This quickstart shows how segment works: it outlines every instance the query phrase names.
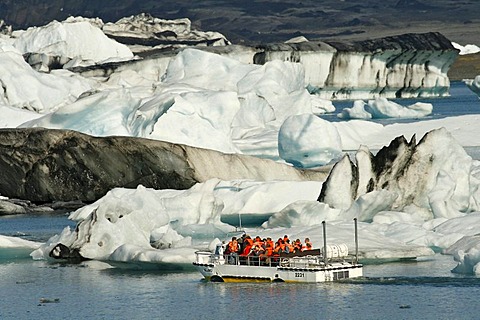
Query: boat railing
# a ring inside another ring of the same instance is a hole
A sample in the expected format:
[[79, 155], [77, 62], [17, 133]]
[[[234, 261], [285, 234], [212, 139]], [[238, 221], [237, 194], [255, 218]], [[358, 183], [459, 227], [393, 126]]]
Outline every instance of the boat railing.
[[[280, 267], [305, 268], [309, 268], [325, 266], [325, 261], [322, 254], [307, 254], [310, 252], [304, 252], [287, 254], [283, 254], [279, 256], [268, 256], [264, 255], [256, 256], [252, 255], [246, 256], [235, 254], [226, 254], [220, 255], [205, 251], [196, 251], [196, 263], [201, 264], [220, 264], [268, 267]], [[349, 263], [356, 264], [355, 257], [350, 255], [343, 257], [335, 257], [327, 259], [327, 264], [336, 262], [343, 263]], [[311, 250], [316, 253], [316, 250]]]

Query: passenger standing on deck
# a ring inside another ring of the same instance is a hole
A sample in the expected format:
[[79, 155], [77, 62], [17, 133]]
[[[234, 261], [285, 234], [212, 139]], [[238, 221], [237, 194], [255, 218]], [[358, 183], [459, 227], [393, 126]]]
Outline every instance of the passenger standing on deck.
[[236, 237], [232, 237], [231, 241], [229, 242], [225, 253], [228, 254], [235, 254], [239, 252], [240, 248]]
[[243, 250], [241, 254], [239, 255], [244, 256], [248, 256], [251, 252], [253, 244], [253, 241], [249, 235], [247, 235], [244, 240], [245, 245]]
[[225, 241], [221, 241], [223, 242], [217, 244], [215, 250], [216, 259], [220, 260], [218, 261], [223, 261], [224, 259], [224, 253], [225, 245]]
[[265, 254], [267, 256], [272, 256], [274, 251], [275, 245], [272, 240], [271, 237], [267, 237], [266, 243], [266, 247]]
[[265, 245], [262, 239], [258, 236], [256, 236], [253, 245], [254, 253], [256, 256], [260, 256], [260, 255], [264, 254], [265, 250]]
[[294, 248], [293, 244], [291, 244], [289, 239], [288, 238], [285, 242], [285, 252], [288, 253], [292, 253], [294, 252]]
[[285, 245], [282, 239], [280, 237], [276, 242], [274, 250], [274, 254], [275, 256], [279, 256], [280, 254], [285, 252]]
[[294, 245], [294, 252], [297, 253], [302, 251], [302, 244], [300, 239], [296, 239]]
[[311, 243], [309, 238], [305, 238], [305, 245], [303, 249], [304, 250], [312, 250], [313, 248], [312, 243]]

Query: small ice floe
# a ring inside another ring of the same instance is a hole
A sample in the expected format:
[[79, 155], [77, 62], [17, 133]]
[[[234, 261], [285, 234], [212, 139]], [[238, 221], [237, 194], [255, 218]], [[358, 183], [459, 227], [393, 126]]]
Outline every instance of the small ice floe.
[[431, 114], [433, 110], [432, 104], [419, 102], [405, 107], [397, 103], [390, 101], [383, 97], [379, 97], [374, 100], [369, 100], [367, 104], [364, 101], [360, 100], [355, 101], [352, 108], [345, 108], [337, 116], [343, 119], [364, 119], [387, 118], [417, 118], [424, 117]]

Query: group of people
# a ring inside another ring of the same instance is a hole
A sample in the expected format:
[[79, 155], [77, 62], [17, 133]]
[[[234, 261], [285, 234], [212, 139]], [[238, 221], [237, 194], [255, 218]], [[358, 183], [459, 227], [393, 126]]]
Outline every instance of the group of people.
[[280, 238], [275, 242], [269, 237], [261, 239], [259, 235], [252, 239], [248, 234], [244, 234], [241, 238], [232, 237], [225, 249], [224, 254], [235, 254], [241, 256], [256, 256], [263, 257], [280, 256], [281, 253], [296, 253], [308, 250], [312, 250], [313, 248], [309, 238], [305, 238], [303, 244], [298, 238], [294, 241], [290, 241], [289, 237], [286, 235], [282, 238]]

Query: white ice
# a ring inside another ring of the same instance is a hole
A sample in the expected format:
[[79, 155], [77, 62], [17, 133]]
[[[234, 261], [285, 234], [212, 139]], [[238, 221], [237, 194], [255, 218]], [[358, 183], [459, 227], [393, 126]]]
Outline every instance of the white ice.
[[433, 105], [429, 103], [425, 103], [417, 102], [411, 105], [404, 107], [399, 104], [382, 97], [379, 97], [373, 100], [369, 100], [367, 104], [361, 100], [354, 101], [353, 107], [344, 109], [337, 116], [344, 119], [357, 119], [400, 118], [419, 118], [427, 116], [431, 114], [433, 109]]
[[56, 56], [71, 59], [80, 57], [83, 65], [93, 64], [105, 61], [125, 60], [129, 60], [133, 58], [133, 54], [128, 47], [109, 38], [103, 33], [98, 24], [103, 22], [89, 19], [77, 18], [71, 17], [63, 22], [53, 21], [44, 27], [32, 27], [23, 32], [16, 32], [14, 45], [22, 54], [27, 53], [40, 53], [49, 56]]
[[467, 86], [467, 87], [480, 97], [480, 75], [478, 75], [473, 79], [464, 79], [463, 81]]
[[476, 45], [472, 44], [468, 44], [464, 46], [458, 43], [454, 42], [452, 42], [452, 44], [456, 49], [460, 50], [459, 54], [462, 55], [474, 54], [480, 52], [480, 47]]
[[[88, 61], [100, 61], [130, 57], [130, 53], [103, 36], [94, 21], [77, 19], [15, 33], [16, 38], [0, 38], [0, 80], [4, 89], [0, 93], [0, 127], [8, 128], [37, 126], [78, 130], [96, 136], [123, 135], [165, 140], [232, 153], [243, 153], [290, 162], [302, 167], [320, 166], [338, 158], [343, 152], [362, 148], [379, 149], [401, 134], [409, 139], [416, 133], [418, 141], [429, 130], [445, 127], [458, 143], [457, 147], [439, 145], [427, 150], [447, 163], [446, 155], [453, 156], [461, 146], [480, 147], [479, 114], [410, 123], [382, 124], [359, 120], [329, 123], [314, 116], [335, 110], [331, 102], [309, 94], [306, 89], [305, 72], [300, 64], [273, 61], [261, 66], [248, 64], [234, 59], [194, 49], [186, 49], [164, 66], [160, 60], [146, 61], [118, 71], [108, 77], [88, 78], [63, 70], [41, 73], [33, 70], [22, 58], [22, 53], [36, 51]], [[462, 177], [470, 189], [451, 176], [462, 164], [454, 164], [431, 179], [439, 186], [445, 181], [450, 189], [436, 189], [436, 193], [419, 195], [432, 201], [420, 210], [413, 206], [400, 211], [389, 209], [396, 195], [383, 190], [368, 193], [354, 201], [348, 208], [335, 209], [316, 201], [321, 189], [321, 182], [249, 181], [230, 181], [210, 180], [186, 190], [117, 189], [112, 190], [101, 199], [72, 213], [71, 218], [78, 221], [80, 234], [68, 228], [31, 253], [35, 259], [47, 259], [49, 250], [58, 242], [78, 247], [85, 257], [110, 261], [191, 264], [195, 250], [208, 248], [235, 228], [221, 220], [239, 215], [266, 217], [262, 227], [247, 228], [248, 233], [276, 237], [287, 233], [293, 238], [309, 236], [317, 246], [322, 242], [321, 221], [328, 220], [328, 241], [353, 244], [351, 219], [358, 216], [361, 254], [364, 259], [394, 259], [415, 257], [433, 254], [432, 248], [453, 255], [459, 263], [456, 272], [480, 274], [479, 240], [472, 227], [480, 223], [480, 213], [457, 207], [456, 215], [437, 217], [426, 214], [441, 207], [442, 194], [472, 199], [471, 208], [478, 208], [479, 162], [472, 161]], [[406, 110], [379, 99], [370, 115], [419, 117], [431, 111], [431, 106], [417, 105]], [[352, 118], [369, 119], [366, 108], [357, 101], [348, 116]], [[0, 235], [0, 248], [10, 247], [12, 239]], [[35, 249], [31, 244], [16, 242], [17, 246]], [[61, 38], [62, 31], [69, 36]]]

